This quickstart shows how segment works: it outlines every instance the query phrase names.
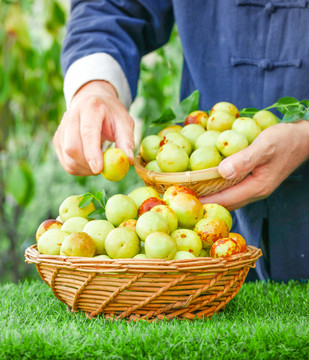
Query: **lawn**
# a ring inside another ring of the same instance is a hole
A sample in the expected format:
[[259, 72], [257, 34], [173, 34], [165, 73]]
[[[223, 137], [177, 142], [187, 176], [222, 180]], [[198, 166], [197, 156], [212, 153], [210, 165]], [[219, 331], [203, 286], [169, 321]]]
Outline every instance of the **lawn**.
[[207, 320], [185, 321], [177, 320], [153, 323], [138, 322], [134, 323], [106, 321], [100, 318], [90, 320], [82, 313], [73, 314], [67, 311], [67, 307], [55, 298], [48, 286], [40, 280], [35, 281], [0, 285], [0, 359], [177, 359], [309, 359], [309, 326], [308, 322], [309, 306], [309, 283], [291, 282], [287, 284], [269, 283], [245, 283], [235, 298], [227, 305], [225, 310]]

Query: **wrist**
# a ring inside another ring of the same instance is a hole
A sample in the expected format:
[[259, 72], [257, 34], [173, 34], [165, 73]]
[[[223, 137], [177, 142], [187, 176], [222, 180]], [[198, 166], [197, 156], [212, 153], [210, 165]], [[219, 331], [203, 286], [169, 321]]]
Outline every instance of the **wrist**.
[[117, 92], [115, 88], [112, 84], [107, 81], [103, 80], [94, 80], [88, 82], [79, 88], [75, 94], [73, 98], [74, 99], [79, 93], [79, 95], [84, 93], [101, 96], [109, 96], [118, 98], [118, 96]]
[[[64, 92], [67, 108], [69, 108], [73, 97], [82, 90], [84, 84], [97, 84], [101, 81], [112, 84], [116, 91], [117, 96], [127, 109], [129, 108], [132, 102], [131, 92], [129, 84], [125, 74], [119, 63], [110, 55], [106, 53], [94, 53], [82, 57], [78, 59], [70, 65], [65, 74], [64, 81]], [[103, 93], [100, 90], [99, 93]]]
[[92, 97], [96, 97], [102, 99], [110, 98], [114, 99], [118, 99], [118, 95], [116, 90], [113, 85], [112, 85], [108, 82], [104, 80], [96, 80], [88, 82], [79, 88], [74, 95], [70, 104], [70, 108], [72, 108], [77, 104], [78, 104], [80, 99], [83, 101], [88, 98]]
[[306, 157], [306, 159], [309, 159], [309, 121], [305, 120], [301, 120], [297, 122], [290, 125], [297, 126], [299, 133], [299, 139], [303, 140], [302, 141], [304, 154]]

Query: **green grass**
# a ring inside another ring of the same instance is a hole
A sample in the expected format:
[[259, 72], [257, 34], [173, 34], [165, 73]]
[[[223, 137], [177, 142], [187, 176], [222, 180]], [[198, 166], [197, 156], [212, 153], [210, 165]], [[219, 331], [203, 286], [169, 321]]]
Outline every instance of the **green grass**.
[[66, 306], [55, 298], [48, 286], [39, 281], [0, 285], [0, 359], [151, 359], [276, 359], [309, 359], [309, 328], [308, 324], [309, 304], [309, 283], [292, 282], [285, 284], [256, 282], [244, 284], [236, 297], [227, 305], [225, 310], [215, 315], [209, 320], [184, 321], [176, 320], [168, 322], [149, 323], [141, 322], [133, 323], [105, 321], [101, 318], [88, 320], [83, 313], [69, 313]]

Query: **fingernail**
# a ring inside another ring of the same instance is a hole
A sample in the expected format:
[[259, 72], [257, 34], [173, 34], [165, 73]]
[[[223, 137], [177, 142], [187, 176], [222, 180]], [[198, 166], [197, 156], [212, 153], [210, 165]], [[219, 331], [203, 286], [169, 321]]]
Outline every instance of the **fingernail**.
[[99, 172], [97, 162], [94, 160], [90, 160], [89, 163], [89, 165], [93, 173], [97, 173]]
[[231, 179], [235, 178], [236, 174], [236, 172], [232, 163], [230, 162], [225, 162], [221, 164], [220, 164], [218, 168], [219, 172], [223, 178], [227, 179]]

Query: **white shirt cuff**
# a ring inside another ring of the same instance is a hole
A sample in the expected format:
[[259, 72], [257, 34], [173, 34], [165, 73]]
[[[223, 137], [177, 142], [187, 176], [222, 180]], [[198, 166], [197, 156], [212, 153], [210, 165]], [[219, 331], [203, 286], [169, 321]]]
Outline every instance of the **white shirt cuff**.
[[118, 94], [118, 96], [127, 109], [129, 108], [132, 102], [132, 97], [128, 81], [119, 63], [110, 55], [106, 53], [93, 53], [95, 54], [88, 55], [77, 60], [71, 65], [66, 73], [64, 80], [64, 94], [67, 108], [68, 108], [73, 97], [79, 88], [88, 82], [94, 80], [104, 80], [110, 82], [115, 88]]

